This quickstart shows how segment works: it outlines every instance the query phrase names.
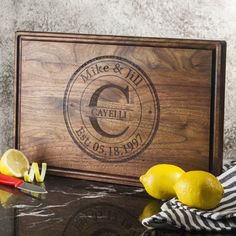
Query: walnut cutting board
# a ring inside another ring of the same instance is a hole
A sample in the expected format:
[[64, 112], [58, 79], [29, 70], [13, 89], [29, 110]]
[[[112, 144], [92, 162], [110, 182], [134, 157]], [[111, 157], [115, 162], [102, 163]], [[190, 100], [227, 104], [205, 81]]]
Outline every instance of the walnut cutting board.
[[138, 177], [153, 165], [160, 163], [168, 163], [177, 165], [186, 170], [199, 169], [210, 171], [215, 174], [220, 174], [222, 161], [225, 59], [226, 43], [221, 41], [187, 40], [129, 37], [23, 32], [17, 32], [16, 37], [16, 68], [15, 91], [15, 122], [14, 139], [15, 147], [23, 151], [31, 161], [47, 162], [51, 174], [132, 185], [139, 185]]

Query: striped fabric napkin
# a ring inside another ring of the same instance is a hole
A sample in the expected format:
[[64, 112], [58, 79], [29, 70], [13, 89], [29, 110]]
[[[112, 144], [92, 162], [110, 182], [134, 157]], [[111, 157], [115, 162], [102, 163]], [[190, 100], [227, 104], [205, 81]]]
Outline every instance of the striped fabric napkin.
[[236, 229], [236, 161], [232, 161], [229, 163], [224, 165], [223, 170], [224, 172], [218, 178], [224, 188], [224, 194], [222, 199], [219, 205], [215, 208], [211, 210], [206, 211], [194, 208], [187, 207], [187, 206], [181, 203], [175, 198], [172, 199], [163, 204], [161, 208], [163, 210], [157, 214], [145, 219], [142, 221], [143, 225], [149, 228], [163, 228], [163, 225], [170, 225], [190, 231], [222, 231]]

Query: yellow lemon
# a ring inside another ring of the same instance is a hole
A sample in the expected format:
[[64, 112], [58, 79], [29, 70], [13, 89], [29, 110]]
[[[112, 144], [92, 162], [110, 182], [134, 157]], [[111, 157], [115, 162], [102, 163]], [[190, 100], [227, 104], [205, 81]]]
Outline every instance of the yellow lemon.
[[178, 167], [173, 165], [165, 164], [160, 164], [152, 167], [148, 170], [146, 174], [140, 177], [140, 181], [143, 185], [148, 194], [155, 198], [162, 200], [166, 200], [171, 198], [175, 196], [174, 186], [176, 182], [181, 176], [181, 175], [185, 173], [185, 171]]
[[28, 160], [23, 153], [15, 149], [8, 149], [3, 155], [0, 162], [0, 172], [3, 174], [20, 178], [24, 176], [25, 170], [26, 172], [29, 168], [29, 162]]
[[208, 210], [206, 209], [211, 209], [216, 207], [220, 201], [223, 195], [224, 190], [221, 184], [215, 176], [207, 172], [203, 171], [190, 171], [181, 176], [181, 177], [177, 182], [174, 187], [176, 193], [179, 200], [180, 201], [188, 206]]
[[159, 213], [161, 210], [161, 208], [162, 202], [158, 200], [154, 200], [154, 199], [152, 200], [147, 204], [143, 210], [142, 214], [139, 216], [139, 220], [142, 222], [143, 219], [150, 217], [155, 214]]

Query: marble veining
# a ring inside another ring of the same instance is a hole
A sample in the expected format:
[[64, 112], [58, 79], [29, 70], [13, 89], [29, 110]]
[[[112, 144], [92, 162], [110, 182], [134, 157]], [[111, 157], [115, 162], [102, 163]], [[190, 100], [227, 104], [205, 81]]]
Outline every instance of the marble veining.
[[50, 217], [55, 215], [55, 213], [47, 214], [40, 214], [45, 211], [41, 210], [39, 211], [32, 211], [28, 213], [21, 213], [18, 215], [17, 216], [17, 217], [24, 216], [28, 216], [43, 217]]
[[177, 38], [214, 39], [227, 41], [227, 62], [226, 85], [225, 114], [225, 126], [224, 157], [228, 159], [236, 157], [236, 65], [236, 0], [227, 1], [223, 0], [214, 1], [212, 0], [179, 0], [170, 1], [162, 0], [134, 0], [130, 1], [122, 0], [66, 0], [0, 0], [0, 153], [4, 152], [8, 147], [12, 146], [13, 108], [13, 86], [14, 64], [14, 34], [16, 30], [37, 31], [47, 31], [98, 34], [149, 36]]
[[[61, 236], [143, 236], [166, 235], [174, 236], [191, 234], [164, 224], [165, 228], [156, 230], [149, 230], [142, 226], [140, 222], [143, 217], [147, 217], [148, 212], [147, 209], [152, 212], [159, 212], [162, 202], [152, 198], [145, 193], [142, 188], [132, 187], [80, 180], [59, 177], [47, 176], [45, 186], [48, 192], [45, 198], [33, 198], [28, 195], [20, 194], [18, 190], [12, 190], [11, 188], [0, 185], [0, 236], [29, 236], [33, 233], [38, 236], [52, 235]], [[222, 233], [216, 235], [235, 236], [235, 232], [225, 232], [228, 234]], [[90, 198], [91, 194], [97, 196], [96, 198]], [[152, 206], [155, 201], [155, 208]], [[213, 235], [209, 234], [204, 233], [204, 235]], [[193, 235], [202, 235], [194, 233]]]
[[[37, 232], [37, 236], [46, 235], [68, 236], [79, 235], [88, 236], [97, 235], [101, 232], [110, 236], [115, 235], [130, 236], [130, 233], [135, 236], [140, 236], [145, 230], [139, 220], [145, 207], [152, 201], [144, 192], [141, 188], [115, 185], [57, 177], [47, 176], [45, 187], [49, 193], [46, 196], [37, 198], [24, 194], [17, 190], [0, 185], [0, 227], [13, 227], [19, 236], [26, 236], [31, 235], [33, 231]], [[13, 236], [10, 232], [7, 236]], [[17, 222], [13, 226], [12, 222]], [[112, 232], [115, 234], [108, 234]]]

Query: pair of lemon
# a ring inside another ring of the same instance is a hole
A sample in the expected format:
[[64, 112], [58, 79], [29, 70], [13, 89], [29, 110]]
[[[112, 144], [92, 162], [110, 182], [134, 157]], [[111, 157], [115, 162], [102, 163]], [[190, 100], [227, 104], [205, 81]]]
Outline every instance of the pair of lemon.
[[192, 171], [186, 172], [177, 166], [166, 164], [160, 164], [154, 166], [148, 170], [146, 174], [141, 176], [140, 180], [148, 194], [155, 198], [162, 200], [167, 200], [177, 196], [180, 201], [188, 206], [203, 209], [211, 209], [216, 207], [222, 198], [224, 190], [221, 184], [215, 176], [205, 171]]

